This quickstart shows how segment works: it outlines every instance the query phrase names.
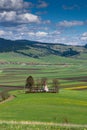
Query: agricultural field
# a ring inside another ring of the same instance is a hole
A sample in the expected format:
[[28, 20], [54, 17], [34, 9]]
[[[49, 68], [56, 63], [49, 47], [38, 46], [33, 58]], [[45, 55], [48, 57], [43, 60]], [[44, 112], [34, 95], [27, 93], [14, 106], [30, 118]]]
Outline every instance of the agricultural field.
[[87, 130], [87, 14], [86, 16], [87, 8], [87, 0], [23, 0], [0, 0], [0, 130]]
[[[66, 57], [68, 58], [58, 56], [50, 55], [51, 56], [42, 57], [38, 59], [27, 57], [25, 58], [24, 56], [18, 55], [12, 52], [8, 53], [1, 53], [0, 56], [0, 91], [4, 91], [6, 86], [12, 88], [9, 94], [14, 96], [11, 100], [7, 100], [6, 102], [0, 103], [0, 122], [5, 120], [6, 121], [21, 121], [42, 122], [65, 124], [74, 124], [83, 125], [83, 127], [77, 127], [57, 126], [54, 124], [53, 126], [47, 125], [36, 125], [32, 126], [28, 124], [22, 124], [24, 125], [16, 124], [10, 124], [4, 123], [0, 124], [0, 128], [2, 128], [2, 130], [7, 129], [11, 129], [15, 130], [24, 129], [39, 130], [37, 129], [45, 130], [43, 129], [52, 130], [64, 130], [86, 130], [87, 128], [87, 127], [84, 126], [87, 124], [87, 115], [86, 117], [87, 109], [87, 61], [77, 58], [78, 59], [71, 57], [73, 58]], [[32, 75], [35, 81], [35, 82], [39, 79], [46, 77], [47, 79], [47, 83], [49, 88], [52, 87], [52, 80], [56, 78], [58, 79], [59, 83], [59, 93], [41, 93], [25, 94], [25, 92], [24, 88], [26, 79], [29, 75]], [[23, 90], [18, 90], [13, 91], [13, 87], [17, 88], [18, 86], [19, 87]], [[11, 56], [10, 58], [8, 57]]]
[[[68, 127], [68, 124], [71, 129], [70, 124], [78, 124], [78, 126], [76, 128], [80, 127], [79, 125], [83, 125], [81, 127], [82, 130], [87, 129], [87, 124], [86, 126], [87, 120], [87, 115], [86, 117], [87, 109], [87, 91], [78, 91], [66, 90], [62, 89], [59, 93], [41, 93], [25, 94], [23, 90], [22, 91], [20, 90], [10, 92], [11, 94], [15, 96], [12, 100], [0, 104], [0, 121], [4, 121], [4, 120], [8, 122], [9, 121], [17, 122], [24, 121], [26, 125], [26, 121], [37, 122], [41, 123], [39, 122], [46, 123], [44, 122], [50, 123], [54, 123], [54, 130], [58, 129], [56, 128], [61, 128], [60, 130], [62, 130], [62, 126], [60, 127], [58, 127], [62, 124], [67, 124]], [[9, 124], [7, 124], [7, 127], [11, 127], [11, 125], [11, 124]], [[6, 123], [4, 123], [4, 124], [6, 128]], [[23, 127], [19, 125], [19, 129], [21, 127]], [[42, 125], [42, 129], [44, 127], [46, 127]], [[65, 128], [69, 129], [67, 127], [63, 127]], [[3, 127], [3, 124], [0, 126]], [[28, 123], [27, 125], [24, 127], [27, 127]], [[48, 124], [48, 127], [50, 130], [49, 126]], [[56, 123], [58, 126], [55, 125]], [[14, 126], [17, 127], [18, 125]], [[74, 127], [73, 129], [75, 129], [75, 126]], [[14, 125], [16, 124], [12, 124], [12, 125]], [[28, 127], [30, 127], [29, 125]], [[40, 125], [39, 127], [41, 127]], [[37, 129], [37, 126], [36, 127]]]
[[[4, 54], [0, 54], [0, 85], [20, 86], [24, 86], [25, 85], [25, 81], [28, 76], [31, 75], [33, 76], [35, 80], [39, 79], [43, 77], [45, 77], [48, 79], [48, 83], [50, 87], [51, 81], [54, 78], [58, 78], [60, 83], [60, 86], [63, 87], [80, 86], [78, 85], [86, 86], [87, 84], [87, 62], [86, 60], [82, 60], [73, 58], [68, 58], [56, 56], [52, 55], [52, 56], [41, 57], [43, 58], [38, 59], [26, 57], [26, 58], [22, 56], [21, 58], [19, 54], [19, 56], [13, 53], [6, 53], [8, 54], [2, 53]], [[10, 54], [11, 56], [9, 60], [9, 58]]]

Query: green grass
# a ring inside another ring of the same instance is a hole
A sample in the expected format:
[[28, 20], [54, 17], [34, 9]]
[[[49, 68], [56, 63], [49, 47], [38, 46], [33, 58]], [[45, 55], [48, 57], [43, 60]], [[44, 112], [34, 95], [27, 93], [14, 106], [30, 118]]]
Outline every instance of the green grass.
[[[47, 93], [25, 94], [21, 91], [15, 91], [11, 92], [12, 94], [17, 96], [11, 101], [3, 103], [5, 104], [0, 104], [0, 120], [11, 120], [22, 121], [20, 120], [29, 121], [36, 121], [47, 122], [64, 123], [83, 124], [87, 124], [87, 115], [86, 117], [87, 109], [87, 91], [78, 91], [60, 90], [60, 94]], [[11, 52], [9, 53], [1, 53], [0, 56], [0, 62], [4, 62], [4, 64], [0, 64], [0, 85], [24, 86], [25, 84], [26, 79], [29, 75], [33, 76], [35, 80], [39, 79], [43, 77], [47, 77], [48, 79], [48, 87], [50, 87], [52, 82], [53, 77], [54, 78], [58, 78], [59, 79], [60, 87], [65, 88], [80, 86], [84, 86], [87, 85], [87, 81], [82, 81], [87, 78], [87, 65], [86, 54], [79, 56], [75, 59], [76, 58], [68, 58], [51, 55], [43, 57], [39, 57], [38, 59], [25, 56]], [[0, 124], [0, 129], [5, 130], [9, 129], [14, 130], [20, 130], [24, 129], [35, 130], [39, 130], [39, 129], [43, 130], [47, 129], [48, 130], [86, 130], [86, 128], [71, 128], [52, 126], [54, 127], [48, 126], [39, 125], [34, 126], [28, 125], [20, 125]], [[33, 50], [35, 54], [35, 52], [37, 50]], [[74, 77], [80, 77], [77, 79]], [[69, 78], [74, 78], [70, 80]], [[39, 65], [34, 65], [37, 64]]]
[[87, 115], [86, 117], [87, 109], [87, 91], [75, 91], [61, 90], [59, 94], [47, 93], [42, 93], [28, 94], [24, 94], [19, 91], [15, 92], [12, 93], [16, 95], [16, 97], [11, 101], [7, 102], [3, 104], [0, 104], [0, 120], [24, 120], [47, 122], [65, 123], [67, 122], [69, 123], [82, 124], [86, 124], [87, 122]]
[[[59, 78], [59, 79], [63, 78], [64, 79], [72, 77], [86, 77], [87, 75], [87, 61], [85, 60], [70, 58], [61, 57], [52, 55], [39, 58], [40, 59], [33, 58], [22, 56], [22, 55], [11, 52], [7, 53], [1, 53], [0, 56], [0, 62], [4, 62], [4, 64], [0, 64], [0, 84], [3, 85], [12, 85], [17, 86], [15, 85], [20, 85], [24, 86], [26, 78], [30, 75], [32, 75], [35, 79], [39, 78], [46, 77], [50, 80], [54, 78]], [[73, 84], [78, 85], [82, 82], [74, 79], [73, 81], [68, 80], [67, 84], [63, 84], [61, 81], [61, 86], [64, 86], [69, 85], [70, 81], [72, 85], [72, 82], [74, 83]], [[86, 81], [81, 83], [84, 85], [87, 85]], [[37, 64], [39, 65], [34, 65]]]
[[62, 127], [56, 126], [54, 125], [55, 126], [51, 125], [53, 126], [45, 125], [38, 125], [30, 124], [32, 125], [27, 125], [23, 124], [25, 125], [21, 124], [22, 125], [18, 124], [9, 124], [4, 123], [0, 124], [0, 129], [3, 130], [87, 130], [87, 128], [83, 127], [85, 128], [75, 127]]
[[[60, 65], [62, 64], [58, 65], [53, 64], [51, 65], [24, 65], [24, 66], [16, 64], [11, 64], [0, 65], [1, 68], [0, 73], [0, 84], [5, 85], [15, 85], [13, 86], [19, 85], [20, 87], [20, 85], [24, 86], [26, 78], [30, 75], [31, 75], [35, 78], [33, 79], [43, 78], [41, 77], [46, 77], [49, 79], [47, 80], [52, 80], [54, 78], [59, 78], [60, 80], [61, 86], [65, 86], [67, 85], [69, 86], [73, 84], [76, 85], [82, 84], [83, 85], [87, 85], [87, 82], [83, 81], [80, 81], [80, 77], [84, 77], [81, 79], [86, 79], [87, 73], [87, 67], [84, 63], [80, 65], [79, 66], [79, 62], [78, 64], [73, 64], [69, 65], [71, 64], [64, 66], [66, 65]], [[65, 78], [71, 78], [69, 77], [73, 78], [74, 76], [74, 80], [68, 80]], [[78, 79], [75, 79], [75, 77], [79, 77], [79, 81]], [[64, 79], [66, 80], [65, 83], [61, 81], [65, 80]]]

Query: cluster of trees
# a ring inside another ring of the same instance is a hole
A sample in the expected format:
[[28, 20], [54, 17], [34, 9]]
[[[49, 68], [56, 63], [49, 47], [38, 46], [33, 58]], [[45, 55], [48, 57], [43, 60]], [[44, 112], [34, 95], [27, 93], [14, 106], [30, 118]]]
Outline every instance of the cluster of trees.
[[47, 84], [47, 78], [45, 78], [39, 79], [35, 82], [34, 78], [31, 76], [29, 76], [26, 80], [25, 88], [27, 89], [27, 92], [59, 92], [59, 84], [58, 79], [53, 79], [52, 81], [52, 85], [50, 86], [53, 86], [49, 88]]

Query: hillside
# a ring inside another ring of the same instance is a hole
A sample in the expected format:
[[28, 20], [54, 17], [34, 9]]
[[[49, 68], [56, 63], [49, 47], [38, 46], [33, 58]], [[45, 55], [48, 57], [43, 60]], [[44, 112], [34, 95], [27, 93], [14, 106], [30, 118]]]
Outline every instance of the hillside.
[[58, 44], [46, 43], [42, 43], [33, 41], [23, 40], [14, 40], [16, 41], [8, 40], [0, 38], [0, 53], [15, 52], [13, 53], [19, 54], [24, 56], [28, 56], [29, 57], [38, 59], [38, 58], [46, 56], [53, 55], [65, 57], [70, 57], [72, 56], [78, 58], [82, 57], [82, 55], [86, 55], [87, 51], [87, 50], [86, 46], [74, 46], [62, 44]]

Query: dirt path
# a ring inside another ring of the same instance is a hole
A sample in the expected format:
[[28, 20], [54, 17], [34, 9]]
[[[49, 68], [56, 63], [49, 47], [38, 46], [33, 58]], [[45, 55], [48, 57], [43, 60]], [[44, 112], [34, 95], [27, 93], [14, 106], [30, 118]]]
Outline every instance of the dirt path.
[[12, 94], [10, 97], [5, 100], [1, 101], [0, 104], [2, 104], [6, 102], [10, 101], [15, 98], [14, 97]]
[[87, 123], [86, 125], [74, 124], [69, 124], [55, 123], [44, 122], [40, 122], [26, 121], [12, 121], [0, 120], [0, 124], [4, 124], [2, 123], [9, 124], [14, 124], [12, 125], [16, 124], [20, 124], [21, 126], [21, 124], [26, 125], [42, 125], [55, 126], [65, 127], [69, 127], [82, 128], [87, 128]]

